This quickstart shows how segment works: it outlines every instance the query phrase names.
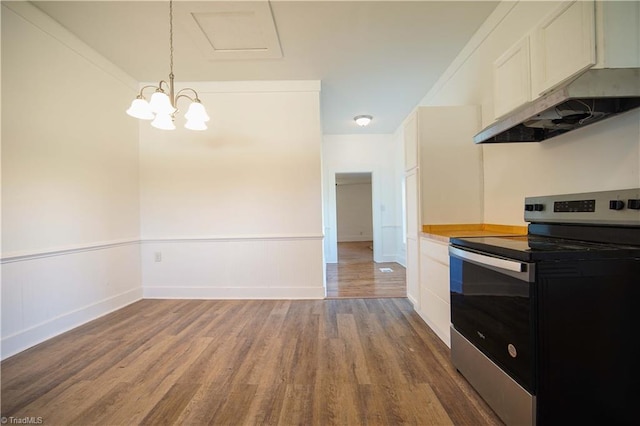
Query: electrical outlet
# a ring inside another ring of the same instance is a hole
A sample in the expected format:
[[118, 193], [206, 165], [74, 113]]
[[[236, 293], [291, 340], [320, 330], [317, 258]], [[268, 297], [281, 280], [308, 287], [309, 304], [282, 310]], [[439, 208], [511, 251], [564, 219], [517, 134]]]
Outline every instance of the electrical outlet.
[[162, 253], [160, 252], [155, 252], [154, 256], [155, 262], [161, 262], [162, 260]]

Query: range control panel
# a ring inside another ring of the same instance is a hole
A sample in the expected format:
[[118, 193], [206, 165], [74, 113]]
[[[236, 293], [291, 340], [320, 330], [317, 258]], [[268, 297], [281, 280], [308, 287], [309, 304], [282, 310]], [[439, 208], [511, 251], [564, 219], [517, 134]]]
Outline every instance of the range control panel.
[[582, 223], [624, 225], [640, 225], [640, 188], [575, 194], [569, 194], [533, 197], [525, 197], [524, 216], [526, 222], [551, 223]]

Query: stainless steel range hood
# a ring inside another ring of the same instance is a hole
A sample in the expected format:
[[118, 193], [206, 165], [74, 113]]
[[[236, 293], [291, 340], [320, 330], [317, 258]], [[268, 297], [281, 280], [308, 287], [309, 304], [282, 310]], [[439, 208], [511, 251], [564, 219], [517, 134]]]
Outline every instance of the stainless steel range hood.
[[567, 85], [545, 95], [522, 108], [490, 125], [475, 136], [473, 142], [478, 143], [539, 142], [627, 111], [640, 106], [640, 69], [631, 68], [627, 69], [594, 69], [586, 72]]

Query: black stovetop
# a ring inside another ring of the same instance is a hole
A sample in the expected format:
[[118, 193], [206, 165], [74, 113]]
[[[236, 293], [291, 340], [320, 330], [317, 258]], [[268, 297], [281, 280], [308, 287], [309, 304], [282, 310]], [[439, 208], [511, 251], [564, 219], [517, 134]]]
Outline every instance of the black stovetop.
[[452, 238], [451, 245], [466, 248], [485, 253], [528, 262], [546, 260], [581, 259], [618, 258], [640, 257], [640, 246], [608, 243], [600, 243], [587, 241], [575, 240], [530, 234], [521, 236], [496, 236]]

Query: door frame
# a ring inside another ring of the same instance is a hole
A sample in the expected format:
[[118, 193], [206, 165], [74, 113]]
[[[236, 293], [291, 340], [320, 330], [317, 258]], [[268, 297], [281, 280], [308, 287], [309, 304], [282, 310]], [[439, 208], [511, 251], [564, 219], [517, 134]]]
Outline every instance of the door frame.
[[336, 186], [336, 174], [349, 173], [371, 173], [372, 214], [373, 236], [373, 258], [376, 263], [383, 262], [381, 234], [382, 236], [382, 230], [381, 203], [379, 191], [379, 183], [378, 178], [379, 174], [376, 170], [364, 169], [332, 170], [327, 182], [328, 186], [328, 195], [327, 199], [330, 205], [326, 207], [325, 211], [327, 215], [325, 225], [325, 263], [338, 263], [337, 246], [337, 209]]

